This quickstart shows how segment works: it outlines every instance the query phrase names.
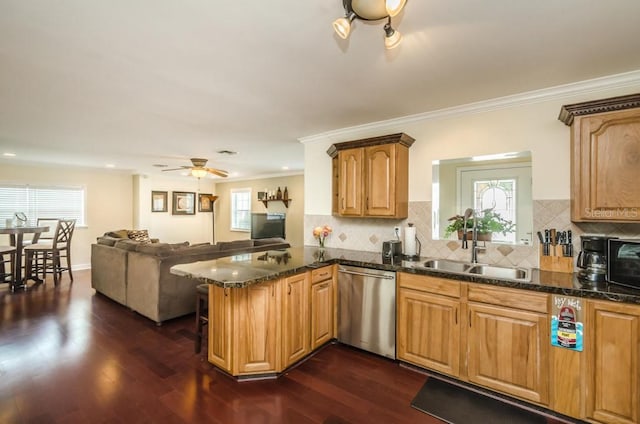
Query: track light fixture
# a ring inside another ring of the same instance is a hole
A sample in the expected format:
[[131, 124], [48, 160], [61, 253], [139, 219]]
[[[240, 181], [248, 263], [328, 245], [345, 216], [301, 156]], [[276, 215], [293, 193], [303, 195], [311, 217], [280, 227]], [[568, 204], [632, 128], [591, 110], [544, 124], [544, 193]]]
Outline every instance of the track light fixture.
[[345, 12], [345, 16], [337, 19], [333, 23], [334, 30], [341, 38], [346, 39], [350, 36], [351, 24], [355, 18], [370, 21], [381, 20], [387, 18], [387, 22], [384, 26], [385, 36], [385, 48], [392, 49], [398, 46], [402, 39], [400, 32], [394, 29], [391, 25], [391, 17], [398, 15], [402, 10], [406, 4], [406, 0], [343, 0], [343, 5]]

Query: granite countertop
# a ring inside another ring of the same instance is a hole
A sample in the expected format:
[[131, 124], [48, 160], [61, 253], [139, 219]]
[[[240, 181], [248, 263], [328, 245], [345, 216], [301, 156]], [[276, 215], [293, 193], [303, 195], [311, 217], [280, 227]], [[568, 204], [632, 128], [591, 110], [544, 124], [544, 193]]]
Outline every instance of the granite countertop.
[[404, 261], [398, 264], [383, 264], [381, 253], [328, 248], [321, 249], [314, 247], [300, 247], [236, 255], [212, 260], [176, 265], [171, 268], [172, 274], [193, 278], [225, 288], [241, 288], [250, 285], [296, 274], [315, 268], [336, 263], [392, 271], [399, 271], [455, 279], [461, 281], [489, 284], [505, 287], [516, 288], [562, 295], [605, 300], [636, 304], [640, 304], [640, 289], [631, 289], [606, 283], [585, 285], [577, 279], [576, 275], [542, 271], [533, 268], [530, 282], [495, 279], [475, 275], [457, 274], [417, 267], [429, 258], [423, 258], [416, 262]]

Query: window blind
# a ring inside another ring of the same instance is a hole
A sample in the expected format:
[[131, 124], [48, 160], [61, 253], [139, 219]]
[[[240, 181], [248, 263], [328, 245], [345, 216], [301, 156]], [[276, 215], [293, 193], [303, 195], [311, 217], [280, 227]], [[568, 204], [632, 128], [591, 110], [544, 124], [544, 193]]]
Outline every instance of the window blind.
[[30, 224], [35, 224], [38, 218], [55, 218], [76, 219], [76, 226], [85, 226], [85, 189], [81, 187], [43, 187], [24, 185], [14, 185], [0, 184], [0, 223], [9, 218], [13, 218], [16, 212], [24, 212]]
[[251, 213], [251, 189], [231, 189], [231, 230], [247, 231], [251, 231], [250, 211]]

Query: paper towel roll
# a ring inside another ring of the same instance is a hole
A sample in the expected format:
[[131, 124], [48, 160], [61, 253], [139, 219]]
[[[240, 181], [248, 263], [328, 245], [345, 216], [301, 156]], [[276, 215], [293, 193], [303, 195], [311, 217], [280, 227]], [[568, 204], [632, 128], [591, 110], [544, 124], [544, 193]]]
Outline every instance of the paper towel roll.
[[405, 255], [410, 256], [416, 256], [416, 227], [411, 226], [404, 228], [404, 241]]

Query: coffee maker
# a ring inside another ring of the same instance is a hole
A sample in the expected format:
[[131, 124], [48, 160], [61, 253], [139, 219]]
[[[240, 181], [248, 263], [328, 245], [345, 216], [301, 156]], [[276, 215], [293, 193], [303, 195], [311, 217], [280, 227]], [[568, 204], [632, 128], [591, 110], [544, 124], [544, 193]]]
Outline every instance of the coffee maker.
[[607, 244], [608, 240], [615, 237], [584, 235], [581, 238], [581, 250], [577, 259], [577, 265], [580, 269], [578, 273], [578, 279], [584, 282], [597, 283], [606, 281], [607, 265]]
[[382, 249], [382, 260], [384, 264], [399, 264], [402, 260], [402, 242], [399, 240], [391, 240], [389, 241], [384, 241]]

